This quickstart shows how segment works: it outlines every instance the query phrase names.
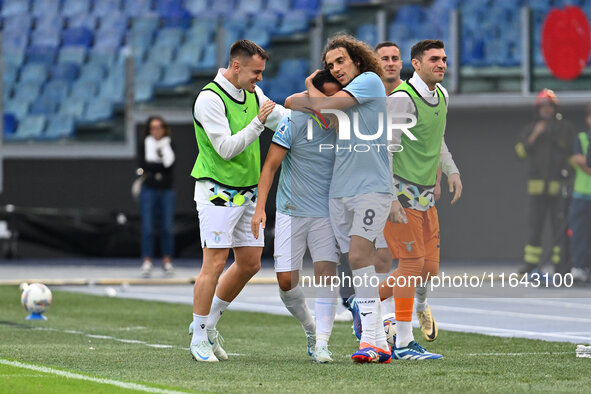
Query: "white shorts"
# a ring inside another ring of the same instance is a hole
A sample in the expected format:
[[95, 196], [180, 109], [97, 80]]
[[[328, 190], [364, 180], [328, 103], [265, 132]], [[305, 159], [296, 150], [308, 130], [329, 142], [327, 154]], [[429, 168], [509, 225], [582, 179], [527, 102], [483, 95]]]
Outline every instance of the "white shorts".
[[307, 248], [310, 250], [310, 254], [314, 263], [322, 261], [337, 262], [339, 261], [335, 236], [329, 218], [320, 218], [294, 217], [277, 212], [276, 217], [274, 250], [275, 266], [275, 272], [282, 272], [297, 271], [302, 268], [304, 255]]
[[197, 208], [199, 219], [199, 224], [201, 243], [201, 247], [216, 248], [223, 248], [244, 247], [249, 246], [260, 247], [264, 247], [264, 232], [261, 226], [259, 229], [259, 238], [255, 239], [251, 231], [251, 221], [256, 208], [255, 204], [247, 204], [240, 206], [228, 207], [197, 203]]
[[392, 195], [383, 193], [370, 193], [349, 197], [329, 199], [329, 204], [330, 218], [341, 253], [349, 253], [350, 237], [356, 235], [364, 238], [376, 243], [376, 248], [386, 247], [383, 231], [387, 218], [389, 214], [392, 200]]

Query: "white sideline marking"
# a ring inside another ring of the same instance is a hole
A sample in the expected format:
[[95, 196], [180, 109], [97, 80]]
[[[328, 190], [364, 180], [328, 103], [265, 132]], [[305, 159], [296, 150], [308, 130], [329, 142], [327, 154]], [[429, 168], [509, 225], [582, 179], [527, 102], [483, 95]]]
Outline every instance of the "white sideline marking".
[[591, 319], [574, 317], [546, 315], [527, 313], [503, 311], [468, 307], [447, 306], [441, 305], [437, 305], [437, 309], [447, 311], [453, 312], [470, 313], [486, 315], [491, 315], [507, 317], [524, 318], [542, 320], [561, 321], [583, 323], [591, 323]]
[[573, 355], [577, 352], [524, 352], [522, 353], [475, 353], [465, 354], [468, 356], [514, 356], [535, 355], [547, 355], [568, 354], [573, 354]]
[[185, 392], [174, 391], [156, 388], [135, 383], [126, 382], [103, 378], [96, 378], [79, 374], [36, 365], [2, 359], [0, 359], [0, 364], [36, 371], [44, 373], [58, 375], [71, 379], [75, 379], [89, 381], [101, 384], [106, 384], [128, 389], [146, 392], [157, 393], [173, 394], [181, 393], [185, 394]]
[[[163, 344], [154, 344], [139, 340], [129, 339], [124, 339], [106, 335], [102, 335], [90, 334], [80, 331], [74, 330], [61, 330], [53, 328], [40, 327], [36, 327], [32, 330], [49, 331], [53, 331], [67, 333], [72, 334], [83, 335], [89, 338], [96, 339], [112, 340], [123, 343], [134, 344], [138, 344], [146, 346], [153, 348], [166, 349], [178, 349], [187, 351], [190, 349], [188, 348], [171, 345]], [[233, 356], [242, 356], [245, 354], [235, 353], [227, 353], [228, 355]]]

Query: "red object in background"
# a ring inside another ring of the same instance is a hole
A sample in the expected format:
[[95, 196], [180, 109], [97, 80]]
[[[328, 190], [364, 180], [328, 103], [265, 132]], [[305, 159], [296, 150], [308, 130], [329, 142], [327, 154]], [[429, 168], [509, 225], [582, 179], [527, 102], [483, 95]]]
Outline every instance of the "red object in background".
[[577, 78], [586, 66], [588, 60], [591, 47], [591, 35], [588, 21], [586, 16], [580, 8], [575, 6], [569, 6], [562, 9], [555, 9], [549, 12], [544, 22], [541, 41], [544, 58], [548, 67], [556, 78], [563, 80], [571, 80]]

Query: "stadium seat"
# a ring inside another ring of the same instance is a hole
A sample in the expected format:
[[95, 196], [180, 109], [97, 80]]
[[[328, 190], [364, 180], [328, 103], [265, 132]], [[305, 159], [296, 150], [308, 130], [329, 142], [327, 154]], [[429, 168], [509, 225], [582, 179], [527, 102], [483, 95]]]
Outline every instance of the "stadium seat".
[[87, 64], [92, 64], [96, 65], [99, 64], [105, 67], [109, 67], [114, 64], [118, 56], [119, 51], [113, 48], [103, 48], [99, 50], [93, 50], [89, 51], [88, 56], [88, 60]]
[[367, 42], [370, 46], [374, 46], [378, 43], [377, 34], [377, 26], [372, 24], [363, 24], [358, 27], [356, 37], [362, 41]]
[[270, 45], [271, 37], [269, 32], [265, 30], [260, 29], [256, 27], [251, 27], [244, 32], [244, 38], [248, 39], [256, 43], [261, 47], [266, 48]]
[[93, 14], [94, 14], [100, 17], [108, 17], [113, 14], [121, 10], [121, 0], [100, 0], [94, 2]]
[[79, 80], [75, 82], [72, 86], [69, 97], [74, 98], [78, 100], [86, 100], [95, 96], [98, 91], [98, 87], [102, 80], [102, 78], [98, 80]]
[[48, 71], [45, 65], [40, 63], [28, 63], [23, 66], [21, 70], [19, 81], [23, 82], [27, 81], [31, 81], [43, 83], [47, 79]]
[[[123, 105], [124, 97], [124, 86], [123, 79], [109, 78], [101, 85], [99, 93], [99, 98], [100, 98], [118, 106]], [[87, 108], [87, 112], [91, 106], [92, 100]], [[85, 114], [85, 118], [88, 116]]]
[[149, 81], [136, 80], [134, 96], [134, 101], [137, 103], [144, 103], [153, 100], [154, 96], [154, 86], [153, 82]]
[[149, 52], [146, 62], [149, 63], [149, 62], [161, 65], [161, 66], [165, 66], [169, 65], [172, 61], [174, 57], [175, 51], [175, 47], [165, 46], [154, 46]]
[[[139, 66], [136, 74], [136, 78], [145, 81], [149, 81], [154, 83], [160, 80], [162, 75], [162, 68], [160, 64], [156, 62], [151, 61], [147, 61], [147, 62]], [[168, 64], [165, 65], [168, 66]]]
[[80, 45], [88, 47], [92, 46], [93, 40], [93, 32], [89, 29], [85, 27], [78, 27], [76, 28], [71, 28], [64, 30], [62, 34], [62, 38], [63, 46], [75, 45], [78, 46]]
[[24, 81], [26, 82], [21, 82], [16, 85], [15, 84], [14, 95], [15, 100], [25, 101], [29, 103], [33, 102], [37, 98], [38, 98], [41, 92], [42, 84], [41, 82], [29, 81]]
[[280, 18], [278, 13], [272, 11], [266, 10], [256, 14], [256, 17], [253, 18], [252, 25], [253, 28], [264, 30], [272, 34], [274, 34], [278, 27]]
[[215, 43], [207, 43], [203, 50], [203, 53], [199, 61], [197, 68], [199, 70], [208, 70], [216, 68], [216, 47]]
[[346, 12], [347, 8], [347, 0], [322, 0], [321, 10], [320, 10], [323, 15], [330, 16], [338, 14], [342, 14]]
[[208, 43], [213, 41], [213, 37], [215, 33], [217, 27], [215, 21], [202, 19], [195, 19], [190, 29], [187, 30], [185, 34], [185, 41], [195, 45]]
[[2, 16], [5, 17], [15, 15], [23, 14], [27, 14], [29, 10], [29, 0], [3, 0], [2, 9]]
[[177, 50], [176, 55], [175, 61], [182, 64], [189, 66], [192, 70], [196, 70], [199, 64], [199, 54], [202, 52], [204, 45], [203, 43], [197, 43], [187, 42]]
[[48, 65], [53, 64], [57, 54], [57, 48], [50, 46], [32, 46], [27, 49], [27, 63], [39, 63]]
[[72, 15], [68, 17], [68, 28], [77, 28], [84, 27], [93, 30], [97, 27], [98, 19], [97, 15], [85, 12]]
[[20, 121], [26, 117], [29, 111], [30, 103], [26, 101], [15, 98], [5, 103], [4, 112], [11, 113]]
[[81, 123], [87, 124], [91, 124], [99, 122], [108, 121], [113, 120], [113, 106], [109, 100], [101, 99], [94, 99], [89, 101], [87, 105], [83, 116], [80, 120]]
[[63, 0], [62, 13], [65, 17], [69, 17], [78, 14], [84, 13], [88, 13], [90, 8], [90, 0]]
[[127, 31], [129, 23], [129, 19], [127, 15], [123, 13], [119, 12], [112, 12], [110, 15], [101, 17], [99, 20], [99, 28], [103, 33], [107, 33], [109, 31], [115, 31], [121, 34], [125, 34]]
[[59, 63], [55, 65], [52, 71], [52, 80], [59, 80], [68, 82], [72, 82], [77, 79], [80, 73], [80, 66], [74, 63], [66, 62], [62, 62], [64, 63]]
[[63, 114], [57, 114], [49, 117], [48, 116], [47, 125], [42, 137], [45, 139], [53, 139], [66, 138], [70, 137], [74, 134], [75, 130], [75, 123], [73, 115]]
[[80, 66], [84, 63], [86, 58], [87, 48], [83, 46], [69, 46], [61, 49], [58, 55], [58, 63], [72, 63], [76, 64]]
[[105, 27], [101, 27], [96, 33], [95, 37], [95, 42], [92, 50], [96, 50], [111, 49], [116, 50], [120, 48], [122, 43], [124, 39], [125, 34], [123, 31], [119, 31], [113, 28]]
[[25, 48], [9, 48], [3, 47], [3, 64], [12, 64], [19, 67], [24, 63], [25, 59]]
[[20, 140], [27, 139], [31, 139], [41, 137], [46, 123], [46, 117], [42, 115], [30, 115], [19, 121], [16, 132], [11, 136], [11, 139], [16, 139]]
[[23, 51], [26, 49], [29, 39], [28, 34], [15, 33], [11, 32], [3, 35], [2, 40], [3, 50], [8, 51]]
[[77, 119], [82, 118], [86, 104], [86, 99], [93, 96], [88, 95], [84, 97], [76, 97], [70, 96], [60, 103], [60, 106], [58, 112], [59, 114], [70, 115]]
[[291, 13], [292, 12], [298, 10], [300, 10], [305, 11], [308, 15], [310, 17], [315, 17], [318, 12], [320, 4], [319, 5], [320, 0], [298, 0], [294, 2]]
[[237, 11], [245, 13], [256, 14], [258, 14], [259, 10], [263, 9], [263, 0], [238, 0], [237, 9]]
[[294, 76], [300, 77], [302, 76], [307, 77], [310, 66], [308, 60], [301, 58], [297, 58], [293, 59], [286, 59], [280, 63], [278, 71], [278, 75], [285, 76], [296, 75]]
[[232, 13], [235, 9], [235, 0], [228, 0], [224, 1], [213, 1], [210, 5], [200, 16], [207, 18], [211, 18], [224, 17]]
[[208, 1], [206, 0], [184, 0], [183, 5], [184, 8], [194, 17], [199, 17], [203, 15], [203, 14], [207, 9], [208, 5]]
[[36, 100], [32, 102], [29, 113], [32, 115], [48, 115], [53, 114], [57, 112], [58, 104], [57, 102], [50, 98], [45, 97], [41, 97]]
[[43, 99], [48, 99], [54, 101], [57, 105], [68, 96], [70, 88], [70, 84], [66, 81], [60, 80], [51, 80], [44, 86], [42, 94], [40, 98]]
[[180, 8], [182, 9], [177, 9], [169, 13], [164, 16], [164, 26], [173, 28], [174, 27], [180, 27], [187, 30], [191, 25], [191, 14], [187, 10]]
[[157, 34], [156, 38], [154, 42], [154, 46], [169, 46], [174, 48], [180, 46], [184, 39], [184, 29], [176, 27], [166, 27], [159, 30]]
[[149, 14], [151, 10], [151, 0], [127, 0], [123, 2], [123, 11], [127, 16], [135, 18], [137, 17], [144, 16]]
[[13, 64], [9, 63], [3, 66], [3, 76], [2, 74], [4, 84], [11, 84], [16, 82], [18, 75], [18, 73], [19, 67]]
[[56, 47], [56, 48], [60, 45], [61, 35], [59, 29], [47, 29], [43, 30], [39, 29], [34, 29], [31, 34], [31, 46], [47, 46]]
[[156, 15], [149, 15], [133, 19], [132, 24], [130, 28], [131, 32], [141, 32], [153, 34], [160, 25], [159, 17]]
[[289, 17], [284, 17], [281, 22], [279, 28], [276, 32], [276, 34], [285, 36], [290, 35], [297, 33], [306, 31], [309, 25], [307, 12], [302, 10], [299, 10], [290, 12]]
[[3, 132], [5, 136], [7, 135], [11, 135], [15, 133], [18, 123], [18, 121], [15, 115], [11, 113], [4, 113], [3, 116], [3, 128], [4, 126]]
[[277, 0], [273, 1], [268, 1], [267, 5], [267, 9], [275, 12], [282, 15], [287, 13], [290, 12], [291, 8], [292, 8], [291, 4], [291, 0]]
[[5, 36], [9, 33], [22, 34], [27, 31], [31, 30], [33, 21], [31, 16], [27, 14], [17, 14], [4, 17], [3, 22], [3, 35]]
[[61, 0], [45, 0], [41, 1], [37, 0], [32, 2], [32, 12], [33, 16], [37, 17], [45, 15], [57, 15], [60, 10], [60, 6]]
[[101, 63], [89, 62], [81, 68], [80, 74], [78, 81], [92, 81], [98, 84], [104, 79], [106, 74], [105, 70], [105, 66]]
[[178, 63], [174, 63], [165, 68], [164, 75], [161, 81], [157, 85], [157, 87], [166, 88], [173, 88], [180, 85], [184, 85], [188, 84], [191, 80], [191, 72], [188, 66], [183, 64]]

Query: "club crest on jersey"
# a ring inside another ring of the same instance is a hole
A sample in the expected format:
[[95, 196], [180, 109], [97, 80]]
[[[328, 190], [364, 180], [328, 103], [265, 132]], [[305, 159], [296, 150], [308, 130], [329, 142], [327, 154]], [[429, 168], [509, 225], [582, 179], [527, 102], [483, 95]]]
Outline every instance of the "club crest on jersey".
[[414, 242], [416, 241], [412, 241], [408, 242], [402, 242], [406, 247], [407, 251], [410, 252], [412, 251], [412, 244], [416, 243]]

